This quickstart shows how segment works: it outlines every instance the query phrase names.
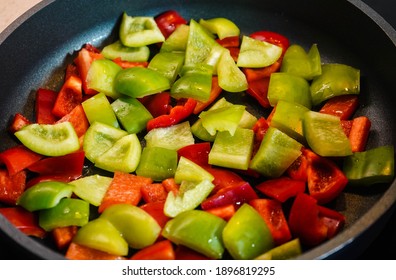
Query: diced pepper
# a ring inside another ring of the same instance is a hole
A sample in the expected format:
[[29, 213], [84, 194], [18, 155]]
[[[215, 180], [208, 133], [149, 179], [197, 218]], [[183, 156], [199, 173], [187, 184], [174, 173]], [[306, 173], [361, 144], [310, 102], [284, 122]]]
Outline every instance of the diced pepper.
[[303, 133], [309, 146], [313, 151], [322, 156], [346, 156], [352, 154], [351, 145], [350, 141], [346, 136], [341, 126], [341, 123], [339, 118], [335, 116], [312, 111], [308, 111], [304, 113], [303, 122]]
[[247, 36], [243, 36], [239, 54], [237, 64], [240, 67], [259, 68], [268, 66], [274, 63], [281, 57], [282, 53], [282, 48], [276, 45]]
[[35, 102], [35, 112], [36, 122], [40, 124], [52, 124], [56, 122], [58, 118], [58, 117], [53, 114], [52, 111], [54, 106], [57, 99], [58, 93], [55, 91], [47, 89], [41, 88], [39, 88], [36, 93]]
[[214, 176], [199, 165], [188, 159], [182, 156], [179, 159], [178, 165], [174, 175], [175, 183], [179, 184], [183, 182], [183, 181], [196, 182], [200, 182], [204, 180], [208, 180], [211, 183], [214, 178]]
[[122, 256], [126, 256], [128, 253], [128, 244], [116, 228], [109, 220], [102, 218], [98, 218], [88, 222], [88, 223], [79, 229], [77, 233], [74, 237], [72, 242], [84, 246], [107, 253], [113, 255]]
[[289, 241], [281, 245], [277, 246], [273, 248], [261, 255], [256, 258], [256, 260], [286, 260], [291, 259], [295, 257], [297, 257], [302, 254], [302, 247], [298, 238]]
[[148, 121], [146, 129], [149, 131], [155, 128], [164, 127], [166, 127], [177, 124], [184, 120], [192, 114], [197, 102], [195, 99], [189, 98], [186, 100], [181, 100], [179, 104], [175, 106], [170, 110], [169, 114], [159, 116], [149, 121]]
[[159, 52], [151, 59], [149, 65], [148, 63], [148, 68], [152, 69], [160, 73], [164, 76], [169, 80], [172, 85], [179, 75], [183, 65], [185, 56], [183, 52]]
[[163, 92], [147, 96], [138, 100], [144, 105], [154, 118], [163, 115], [168, 115], [172, 107], [171, 104], [171, 97], [169, 92]]
[[271, 105], [268, 99], [268, 91], [270, 79], [269, 77], [264, 77], [264, 78], [253, 80], [255, 81], [248, 81], [248, 89], [245, 91], [260, 103], [259, 104], [265, 108], [269, 108], [272, 106]]
[[116, 63], [108, 59], [97, 59], [92, 62], [87, 75], [86, 80], [89, 88], [105, 94], [105, 95], [110, 97], [114, 99], [120, 97], [120, 94], [115, 90], [114, 86], [114, 82], [115, 78], [118, 73], [122, 68]]
[[163, 240], [152, 244], [152, 245], [142, 249], [133, 255], [132, 254], [131, 260], [175, 260], [176, 257], [175, 254], [172, 243], [168, 240]]
[[68, 183], [73, 186], [73, 193], [82, 199], [86, 201], [95, 206], [99, 206], [105, 194], [111, 183], [113, 178], [96, 174], [94, 175], [86, 176]]
[[213, 76], [212, 79], [212, 85], [210, 95], [207, 101], [203, 102], [201, 101], [197, 101], [197, 103], [194, 109], [194, 114], [198, 114], [210, 105], [215, 101], [222, 91], [222, 89], [219, 85], [217, 76]]
[[269, 79], [272, 73], [278, 72], [281, 66], [280, 58], [279, 60], [273, 63], [273, 64], [266, 67], [256, 68], [251, 68], [245, 67], [241, 69], [244, 73], [246, 77], [249, 84], [258, 80], [263, 80], [265, 81]]
[[39, 224], [44, 230], [49, 231], [59, 227], [72, 226], [83, 226], [88, 223], [89, 219], [89, 203], [85, 201], [80, 199], [69, 198], [65, 198], [60, 200], [58, 204], [53, 207], [39, 211]]
[[214, 180], [212, 182], [215, 186], [212, 193], [215, 193], [221, 189], [224, 188], [235, 185], [241, 185], [246, 182], [243, 178], [236, 173], [228, 169], [209, 166], [204, 166], [205, 169], [214, 176]]
[[346, 120], [350, 118], [355, 112], [358, 106], [358, 95], [352, 95], [346, 94], [348, 95], [341, 95], [333, 97], [327, 100], [321, 108], [319, 112], [337, 116], [342, 120]]
[[174, 176], [177, 166], [177, 159], [178, 161], [177, 151], [166, 148], [152, 146], [154, 147], [144, 147], [142, 151], [141, 158], [138, 166], [136, 170], [136, 174], [140, 176], [151, 178], [155, 181], [160, 181]]
[[61, 199], [71, 197], [73, 191], [73, 187], [65, 183], [61, 182], [51, 181], [39, 183], [25, 190], [25, 192], [18, 198], [17, 204], [21, 206], [27, 210], [31, 212], [38, 210], [48, 209], [56, 206], [61, 200]]
[[349, 183], [352, 185], [358, 185], [367, 186], [379, 183], [387, 183], [393, 181], [395, 168], [394, 161], [394, 147], [390, 145], [386, 145], [367, 150], [362, 152], [357, 152], [352, 155], [345, 158], [343, 167], [343, 171], [348, 179]]
[[170, 53], [173, 52], [178, 52], [185, 53], [186, 51], [190, 28], [189, 25], [184, 24], [180, 24], [174, 30], [161, 45], [160, 52]]
[[227, 49], [234, 48], [238, 48], [239, 50], [240, 42], [240, 36], [238, 35], [234, 36], [228, 36], [221, 39], [219, 38], [215, 40], [219, 43], [219, 44], [225, 48], [229, 48]]
[[336, 96], [348, 94], [359, 94], [360, 90], [360, 70], [347, 65], [341, 64], [323, 64], [322, 67], [322, 74], [314, 78], [310, 86], [310, 90], [312, 98], [312, 105], [318, 105], [324, 101]]
[[289, 42], [288, 38], [281, 34], [276, 32], [264, 30], [262, 30], [253, 33], [249, 35], [250, 37], [258, 40], [267, 42], [278, 46], [282, 48], [282, 54], [283, 56], [289, 46]]
[[12, 176], [23, 170], [27, 168], [38, 161], [43, 158], [43, 156], [30, 150], [22, 145], [18, 145], [5, 150], [0, 153], [0, 162], [6, 165], [9, 175]]
[[231, 37], [238, 36], [240, 35], [240, 31], [237, 25], [229, 19], [227, 18], [218, 17], [220, 18], [202, 19], [199, 20], [199, 24], [206, 28], [211, 32], [217, 35], [219, 39], [223, 39], [227, 37]]
[[66, 122], [70, 122], [72, 125], [78, 137], [80, 137], [84, 135], [87, 130], [89, 126], [89, 122], [86, 116], [83, 108], [81, 104], [75, 107], [71, 112], [67, 114], [57, 121], [57, 123]]
[[118, 57], [112, 60], [112, 61], [119, 65], [120, 67], [124, 69], [128, 68], [137, 67], [142, 67], [146, 68], [148, 65], [149, 64], [148, 61], [138, 62], [134, 62], [125, 61]]
[[23, 128], [25, 126], [31, 124], [30, 120], [26, 117], [23, 115], [19, 113], [16, 113], [14, 116], [12, 121], [9, 127], [9, 131], [12, 133], [14, 133], [19, 130]]
[[300, 180], [295, 180], [285, 176], [280, 176], [282, 177], [266, 180], [255, 186], [256, 189], [267, 196], [276, 200], [282, 203], [291, 198], [296, 196], [296, 195], [305, 191], [305, 182]]
[[145, 211], [136, 206], [128, 204], [115, 204], [105, 209], [99, 219], [105, 219], [111, 222], [115, 228], [119, 231], [121, 235], [126, 241], [131, 248], [140, 249], [152, 245], [156, 241], [160, 234], [161, 228], [153, 217]]
[[118, 255], [114, 255], [98, 250], [94, 249], [81, 245], [72, 242], [69, 246], [65, 254], [66, 259], [77, 260], [121, 260], [125, 259], [125, 258]]
[[4, 216], [8, 221], [18, 229], [25, 234], [29, 236], [34, 236], [41, 239], [45, 237], [46, 233], [38, 224], [37, 215], [24, 209], [21, 207], [2, 207], [0, 210], [0, 214]]
[[95, 122], [100, 122], [104, 124], [110, 125], [116, 128], [120, 128], [115, 114], [108, 99], [104, 93], [99, 93], [82, 102], [82, 106], [88, 120], [91, 125]]
[[128, 47], [122, 44], [120, 40], [115, 41], [115, 42], [105, 46], [100, 53], [107, 59], [112, 60], [119, 58], [124, 61], [131, 62], [144, 62], [148, 61], [150, 54], [150, 50], [148, 46], [132, 47]]
[[205, 210], [206, 211], [223, 219], [227, 221], [235, 214], [236, 210], [234, 205], [233, 204], [229, 204], [229, 205], [222, 206]]
[[80, 145], [78, 137], [71, 123], [69, 122], [62, 122], [64, 123], [50, 124], [30, 124], [13, 134], [29, 149], [39, 154], [47, 156], [60, 156], [75, 152], [80, 149]]
[[80, 78], [76, 76], [70, 76], [64, 83], [56, 98], [52, 112], [56, 117], [62, 117], [67, 114], [71, 112], [74, 108], [82, 102], [82, 82]]
[[142, 186], [141, 191], [143, 200], [147, 203], [165, 201], [167, 196], [167, 193], [162, 183], [153, 183], [149, 185]]
[[274, 242], [270, 231], [267, 225], [258, 212], [251, 206], [245, 202], [237, 211], [225, 226], [222, 234], [224, 245], [227, 250], [234, 259], [244, 260], [256, 258], [258, 256], [274, 247]]
[[168, 10], [156, 16], [155, 17], [154, 19], [165, 38], [167, 38], [176, 30], [178, 26], [187, 24], [187, 20], [182, 17], [177, 11], [173, 10]]
[[119, 31], [119, 36], [121, 41], [123, 45], [130, 47], [139, 47], [157, 43], [165, 41], [165, 39], [157, 25], [153, 17], [135, 17], [129, 16], [124, 11]]
[[142, 186], [151, 184], [153, 181], [152, 179], [127, 173], [121, 172], [116, 171], [110, 185], [107, 190], [98, 209], [99, 213], [102, 213], [105, 209], [114, 204], [127, 203], [133, 205], [138, 205], [142, 197], [141, 192], [141, 188]]
[[210, 258], [202, 254], [187, 247], [182, 245], [178, 245], [175, 250], [176, 258], [176, 260], [210, 260], [213, 258]]
[[26, 187], [26, 181], [27, 175], [25, 170], [21, 171], [10, 176], [7, 170], [0, 169], [0, 201], [6, 204], [11, 205], [15, 205], [17, 201], [24, 191]]
[[271, 233], [274, 242], [274, 246], [278, 246], [287, 242], [291, 240], [292, 236], [286, 219], [283, 211], [281, 202], [276, 200], [268, 199], [262, 198], [264, 199], [254, 199], [249, 201], [249, 205], [253, 207], [260, 215], [262, 217]]
[[307, 173], [308, 161], [306, 157], [302, 154], [294, 161], [286, 171], [288, 176], [293, 179], [306, 182], [307, 180]]
[[53, 229], [51, 233], [57, 248], [61, 250], [67, 249], [70, 245], [72, 241], [73, 237], [74, 237], [78, 230], [78, 226], [67, 226], [65, 227], [60, 227]]
[[357, 117], [353, 119], [352, 125], [348, 137], [351, 144], [351, 148], [352, 152], [361, 152], [365, 150], [366, 145], [368, 138], [371, 126], [371, 122], [368, 117], [362, 116], [361, 117]]
[[200, 253], [210, 258], [219, 259], [223, 256], [224, 250], [224, 246], [222, 240], [222, 233], [226, 223], [224, 220], [214, 215], [204, 211], [198, 210], [192, 210], [188, 211], [185, 211], [169, 221], [165, 226], [162, 232], [162, 235], [174, 243], [179, 245], [183, 245]]
[[201, 166], [207, 166], [208, 164], [208, 157], [211, 147], [211, 146], [210, 142], [203, 142], [199, 143], [196, 143], [185, 146], [177, 150], [179, 158], [184, 157]]
[[327, 228], [327, 238], [330, 239], [332, 238], [339, 233], [344, 226], [345, 225], [346, 219], [344, 215], [332, 209], [319, 205], [318, 204], [319, 212], [319, 217], [323, 223], [324, 223]]
[[150, 202], [142, 205], [139, 207], [151, 215], [157, 222], [162, 229], [165, 225], [171, 218], [166, 216], [164, 213], [164, 207], [165, 201], [158, 201], [154, 202]]
[[246, 77], [242, 71], [237, 65], [231, 55], [230, 51], [226, 49], [222, 53], [219, 60], [217, 68], [218, 79], [219, 85], [223, 90], [230, 92], [240, 92], [244, 91], [248, 89], [248, 83]]

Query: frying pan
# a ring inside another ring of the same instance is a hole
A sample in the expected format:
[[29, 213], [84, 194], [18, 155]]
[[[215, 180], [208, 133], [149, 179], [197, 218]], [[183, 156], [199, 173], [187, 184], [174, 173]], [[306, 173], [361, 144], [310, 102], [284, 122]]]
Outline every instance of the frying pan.
[[[65, 0], [61, 1], [44, 1], [34, 8], [20, 25], [15, 24], [0, 35], [0, 151], [16, 144], [15, 140], [6, 130], [15, 112], [21, 112], [33, 120], [34, 93], [40, 86], [58, 91], [63, 79], [65, 65], [71, 62], [76, 51], [86, 43], [101, 47], [115, 40], [122, 12], [126, 11], [130, 15], [155, 15], [166, 10], [174, 9], [187, 19], [225, 17], [234, 21], [240, 28], [243, 35], [264, 29], [278, 32], [288, 37], [292, 43], [297, 43], [308, 49], [313, 43], [317, 43], [324, 62], [337, 62], [351, 65], [361, 70], [362, 80], [360, 107], [356, 115], [367, 115], [373, 123], [367, 148], [390, 144], [396, 146], [396, 126], [394, 110], [396, 103], [394, 80], [396, 76], [396, 32], [376, 13], [363, 2], [355, 0], [309, 0], [297, 2], [293, 0], [252, 0], [236, 1], [191, 0], [187, 1], [169, 0], [131, 1], [111, 0], [95, 1]], [[379, 185], [364, 189], [346, 187], [345, 192], [330, 206], [346, 215], [347, 223], [344, 230], [333, 239], [305, 252], [298, 258], [303, 259], [343, 259], [354, 258], [363, 252], [383, 226], [393, 211], [396, 198], [396, 184], [394, 180], [391, 184]], [[44, 259], [60, 259], [65, 258], [56, 251], [50, 242], [27, 237], [12, 226], [0, 214], [0, 229], [5, 237], [34, 256]], [[268, 114], [254, 107], [256, 113]], [[255, 103], [250, 99], [246, 99], [246, 103]]]

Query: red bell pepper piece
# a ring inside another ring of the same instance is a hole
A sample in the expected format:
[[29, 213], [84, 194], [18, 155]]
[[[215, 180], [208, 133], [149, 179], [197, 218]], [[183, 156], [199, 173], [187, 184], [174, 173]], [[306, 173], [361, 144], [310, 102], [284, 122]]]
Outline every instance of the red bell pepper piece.
[[309, 194], [317, 200], [319, 204], [325, 204], [331, 201], [337, 197], [344, 189], [348, 183], [348, 179], [337, 165], [332, 160], [320, 156], [308, 149], [303, 149], [303, 155], [308, 159], [307, 177]]
[[197, 102], [195, 99], [189, 98], [186, 100], [180, 100], [181, 103], [180, 103], [171, 109], [169, 114], [165, 115], [162, 115], [148, 121], [147, 126], [147, 131], [150, 131], [151, 129], [163, 127], [168, 127], [172, 125], [180, 123], [181, 121], [185, 119], [192, 114]]
[[235, 214], [236, 210], [234, 204], [230, 204], [228, 205], [222, 206], [205, 210], [206, 211], [223, 219], [227, 221]]
[[226, 48], [230, 48], [234, 47], [239, 48], [240, 44], [240, 37], [238, 36], [229, 36], [231, 37], [226, 37], [222, 39], [216, 39], [217, 43], [218, 43], [222, 46]]
[[209, 153], [211, 149], [211, 143], [209, 142], [204, 142], [200, 143], [197, 143], [186, 146], [181, 148], [177, 151], [178, 153], [178, 157], [184, 157], [188, 159], [201, 166], [208, 166], [208, 159]]
[[55, 123], [58, 119], [59, 118], [55, 115], [54, 115], [52, 111], [56, 102], [58, 94], [57, 92], [52, 90], [41, 88], [36, 92], [35, 106], [36, 120], [37, 123], [42, 124], [51, 124]]
[[347, 94], [349, 95], [345, 95], [337, 96], [332, 98], [327, 101], [326, 102], [320, 110], [321, 114], [322, 113], [338, 116], [341, 120], [346, 120], [350, 118], [355, 112], [358, 106], [358, 97], [357, 95]]
[[278, 46], [282, 48], [282, 57], [290, 45], [288, 38], [276, 32], [270, 31], [258, 31], [251, 34], [250, 33], [250, 37], [255, 39], [258, 40], [267, 42]]
[[295, 197], [296, 195], [305, 191], [305, 182], [303, 181], [295, 180], [285, 176], [282, 177], [271, 179], [264, 181], [256, 186], [255, 188], [262, 193], [271, 198], [275, 199], [280, 202], [284, 202], [290, 198]]
[[66, 252], [65, 256], [67, 259], [74, 260], [124, 260], [127, 259], [121, 256], [114, 255], [101, 251], [94, 249], [81, 245], [72, 242], [69, 246]]
[[175, 260], [175, 252], [172, 245], [171, 241], [167, 240], [162, 240], [140, 250], [136, 253], [129, 259], [134, 260]]
[[247, 181], [243, 183], [231, 186], [220, 189], [219, 191], [205, 199], [201, 204], [201, 208], [204, 210], [215, 208], [227, 205], [232, 204], [238, 209], [243, 203], [248, 203], [250, 200], [259, 198], [257, 194]]
[[245, 183], [245, 180], [240, 176], [236, 173], [227, 169], [216, 167], [207, 166], [203, 166], [205, 170], [209, 172], [210, 174], [214, 176], [214, 180], [212, 182], [215, 186], [212, 191], [212, 194], [216, 193], [221, 189], [226, 188], [231, 186], [240, 185]]
[[367, 117], [363, 116], [355, 118], [354, 117], [352, 124], [349, 135], [349, 139], [351, 144], [352, 152], [361, 152], [365, 150], [366, 145], [368, 138], [371, 126], [371, 122]]
[[6, 207], [4, 208], [0, 208], [0, 212], [8, 221], [25, 234], [29, 236], [33, 236], [43, 239], [46, 235], [46, 231], [38, 225], [38, 219], [36, 214], [28, 211], [21, 207]]
[[45, 158], [27, 167], [31, 171], [37, 173], [41, 175], [54, 176], [61, 176], [65, 178], [65, 180], [69, 181], [77, 179], [81, 177], [84, 165], [85, 154], [84, 151], [80, 151], [72, 153], [62, 156]]
[[177, 195], [179, 191], [179, 187], [180, 187], [177, 183], [176, 185], [174, 178], [169, 178], [164, 180], [163, 179], [162, 183], [167, 192], [173, 191], [174, 195]]
[[222, 90], [218, 83], [218, 78], [217, 76], [213, 76], [212, 79], [212, 84], [211, 89], [210, 96], [208, 100], [204, 102], [199, 101], [198, 100], [193, 112], [194, 114], [198, 114], [206, 108], [215, 101], [217, 97], [221, 94]]
[[261, 216], [267, 225], [272, 235], [275, 245], [280, 245], [286, 242], [291, 240], [292, 236], [286, 219], [282, 208], [282, 204], [278, 201], [270, 199], [253, 199], [249, 203]]
[[89, 69], [93, 60], [99, 59], [103, 59], [104, 58], [100, 51], [91, 45], [87, 44], [78, 52], [78, 56], [75, 58], [74, 62], [77, 67], [82, 83], [83, 90], [85, 94], [92, 95], [97, 93], [97, 91], [92, 89], [89, 89], [86, 80]]
[[27, 125], [31, 124], [30, 120], [23, 115], [19, 113], [16, 113], [14, 116], [14, 117], [9, 128], [9, 131], [12, 133], [14, 133], [22, 128]]
[[73, 126], [78, 137], [79, 137], [83, 136], [89, 127], [89, 122], [87, 118], [84, 110], [81, 104], [77, 104], [72, 111], [64, 116], [59, 120], [58, 119], [57, 123], [64, 122], [70, 122]]
[[269, 79], [272, 73], [276, 72], [280, 69], [281, 65], [281, 61], [276, 61], [276, 62], [269, 66], [260, 68], [241, 68], [244, 73], [249, 84], [252, 82], [259, 80]]
[[62, 227], [53, 229], [51, 233], [56, 246], [59, 250], [63, 250], [67, 248], [71, 243], [73, 238], [77, 232], [79, 227], [75, 226], [68, 226], [66, 227]]
[[0, 162], [3, 162], [6, 166], [10, 176], [11, 176], [21, 171], [43, 158], [43, 156], [32, 151], [22, 145], [18, 145], [8, 149], [0, 153]]
[[175, 250], [176, 258], [176, 260], [209, 260], [211, 259], [207, 257], [185, 246], [180, 245], [179, 244]]
[[71, 63], [72, 64], [68, 64], [66, 68], [65, 75], [65, 80], [67, 80], [70, 76], [74, 75], [75, 76], [80, 77], [80, 75], [78, 71], [77, 66], [75, 64]]
[[330, 239], [336, 235], [338, 234], [345, 224], [346, 219], [344, 215], [336, 211], [326, 207], [319, 205], [318, 204], [319, 212], [319, 216], [323, 223], [326, 225], [327, 229], [327, 238]]
[[113, 59], [113, 63], [114, 62], [124, 69], [128, 68], [137, 67], [142, 67], [146, 68], [147, 67], [149, 63], [146, 61], [139, 62], [135, 62], [125, 61], [120, 58], [117, 58]]
[[153, 183], [151, 184], [142, 186], [141, 189], [142, 196], [143, 200], [147, 203], [161, 201], [165, 201], [167, 197], [167, 193], [162, 183]]
[[319, 217], [319, 208], [316, 199], [309, 195], [304, 193], [302, 193], [297, 195], [292, 205], [289, 216], [288, 221], [290, 230], [293, 236], [299, 238], [302, 244], [309, 246], [315, 246], [321, 243], [327, 239], [327, 227]]
[[179, 25], [186, 24], [188, 23], [187, 20], [182, 17], [177, 11], [173, 10], [169, 10], [158, 15], [154, 18], [158, 26], [165, 38], [168, 38]]
[[354, 120], [341, 120], [341, 125], [344, 132], [347, 137], [349, 138], [350, 132], [352, 127], [353, 121]]
[[254, 139], [252, 157], [256, 154], [256, 153], [260, 146], [264, 136], [267, 131], [269, 127], [268, 121], [263, 117], [260, 117], [254, 125], [252, 129], [254, 133]]
[[122, 172], [115, 171], [113, 179], [105, 194], [99, 207], [98, 212], [101, 213], [108, 207], [114, 204], [125, 203], [134, 205], [138, 205], [142, 197], [141, 190], [142, 187], [151, 184], [153, 179]]
[[150, 202], [142, 205], [139, 207], [151, 215], [157, 222], [160, 226], [162, 228], [164, 227], [166, 223], [170, 220], [170, 217], [169, 217], [164, 214], [164, 206], [165, 202], [163, 201], [159, 201], [155, 202]]
[[169, 114], [171, 109], [172, 109], [171, 102], [171, 97], [169, 92], [162, 92], [154, 95], [150, 95], [139, 99], [141, 102], [151, 114], [154, 118], [159, 117], [157, 116], [165, 115]]
[[26, 188], [29, 188], [41, 182], [50, 181], [55, 181], [67, 183], [71, 181], [70, 176], [67, 175], [65, 176], [62, 174], [58, 175], [40, 175], [29, 179], [26, 183]]
[[71, 76], [66, 80], [57, 96], [52, 112], [54, 115], [61, 118], [71, 112], [77, 105], [81, 104], [82, 100], [82, 82], [80, 78], [76, 76]]
[[247, 93], [259, 102], [259, 104], [265, 108], [270, 108], [271, 106], [267, 96], [268, 92], [269, 82], [270, 78], [268, 77], [265, 77], [251, 81], [248, 81], [248, 88], [246, 91]]
[[286, 172], [289, 177], [295, 180], [297, 180], [307, 182], [307, 175], [308, 161], [306, 157], [302, 154], [293, 162], [287, 170]]

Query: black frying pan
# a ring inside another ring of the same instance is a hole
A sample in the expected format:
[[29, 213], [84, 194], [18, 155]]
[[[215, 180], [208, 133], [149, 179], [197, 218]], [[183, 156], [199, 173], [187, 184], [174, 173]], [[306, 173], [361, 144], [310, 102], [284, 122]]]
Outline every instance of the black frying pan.
[[[45, 1], [30, 11], [31, 16], [10, 28], [0, 35], [0, 151], [12, 146], [16, 143], [6, 130], [12, 117], [17, 111], [33, 118], [33, 98], [35, 90], [40, 87], [59, 89], [64, 73], [64, 66], [73, 59], [74, 52], [87, 42], [99, 47], [116, 40], [121, 12], [125, 11], [131, 15], [155, 15], [169, 9], [175, 9], [186, 18], [199, 18], [224, 17], [231, 19], [241, 28], [242, 33], [246, 34], [263, 29], [271, 30], [284, 34], [294, 43], [298, 43], [308, 49], [312, 43], [318, 43], [323, 62], [338, 62], [348, 64], [361, 69], [362, 79], [361, 106], [356, 114], [368, 116], [372, 122], [372, 133], [367, 147], [373, 147], [389, 144], [396, 146], [396, 132], [395, 113], [396, 101], [394, 80], [396, 76], [396, 32], [371, 9], [359, 0], [318, 0], [294, 1], [271, 0], [217, 1], [210, 0], [172, 1], [130, 1], [112, 0], [94, 1], [65, 0], [61, 1]], [[381, 185], [368, 190], [347, 189], [336, 201], [333, 206], [347, 216], [347, 223], [344, 231], [331, 240], [303, 254], [300, 259], [341, 259], [354, 258], [363, 252], [386, 221], [393, 210], [393, 205], [396, 199], [396, 181], [389, 185]], [[45, 241], [39, 241], [21, 234], [0, 215], [0, 237], [5, 238], [15, 243], [15, 247], [26, 251], [36, 257], [46, 259], [57, 259], [64, 258]]]

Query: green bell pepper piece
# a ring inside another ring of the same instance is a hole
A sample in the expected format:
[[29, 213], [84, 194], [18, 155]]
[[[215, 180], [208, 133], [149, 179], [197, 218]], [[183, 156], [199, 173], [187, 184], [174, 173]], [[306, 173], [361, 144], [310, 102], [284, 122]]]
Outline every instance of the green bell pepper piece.
[[109, 149], [115, 144], [117, 140], [129, 134], [125, 131], [107, 124], [99, 122], [93, 122], [87, 130], [84, 137], [83, 149], [85, 153], [86, 158], [95, 163], [98, 157], [104, 153]]
[[231, 104], [230, 106], [226, 106], [211, 110], [201, 112], [199, 117], [202, 121], [202, 126], [207, 130], [210, 135], [215, 135], [219, 131], [227, 131], [233, 136], [237, 128], [244, 113], [246, 107], [243, 105], [237, 105]]
[[119, 38], [123, 45], [130, 47], [140, 47], [162, 42], [165, 41], [165, 38], [158, 27], [153, 17], [135, 17], [129, 16], [124, 11], [119, 31]]
[[263, 41], [252, 38], [247, 36], [243, 36], [239, 54], [237, 60], [237, 64], [239, 67], [260, 68], [265, 67], [271, 65], [277, 61], [281, 56], [283, 49], [276, 45]]
[[133, 67], [124, 69], [118, 72], [117, 76], [115, 78], [115, 87], [116, 91], [134, 98], [138, 98], [157, 93], [170, 89], [170, 81], [164, 76], [160, 73], [152, 69], [140, 67]]
[[122, 44], [121, 41], [118, 40], [113, 43], [104, 47], [101, 52], [104, 57], [108, 59], [113, 60], [117, 58], [122, 58], [120, 59], [124, 61], [135, 62], [144, 62], [148, 61], [150, 54], [150, 50], [148, 46], [132, 47], [128, 47]]
[[82, 199], [97, 207], [100, 205], [103, 198], [113, 178], [96, 174], [80, 178], [69, 183], [69, 184], [73, 186], [73, 193]]
[[281, 67], [280, 71], [299, 76], [307, 80], [311, 80], [317, 76], [321, 75], [322, 71], [321, 61], [320, 54], [318, 49], [317, 44], [313, 44], [310, 49], [308, 53], [306, 53], [303, 47], [299, 45], [292, 45], [287, 49], [283, 58]]
[[72, 241], [77, 244], [118, 256], [125, 256], [128, 254], [129, 248], [128, 244], [117, 229], [109, 220], [100, 217], [90, 221], [79, 229], [74, 237]]
[[173, 217], [173, 218], [186, 211], [192, 210], [199, 206], [202, 202], [211, 192], [214, 188], [214, 184], [209, 180], [205, 179], [199, 182], [189, 181], [182, 181], [178, 194], [176, 196], [171, 190], [168, 194], [165, 202], [164, 209], [164, 214], [169, 217]]
[[105, 209], [99, 218], [109, 220], [113, 225], [121, 234], [131, 248], [140, 249], [152, 245], [156, 241], [160, 234], [161, 228], [153, 217], [141, 208], [128, 204], [115, 204]]
[[183, 66], [180, 73], [180, 78], [174, 82], [171, 88], [170, 92], [171, 96], [177, 99], [182, 98], [193, 98], [199, 101], [205, 102], [209, 99], [211, 91], [212, 85], [212, 78], [213, 68], [211, 65], [203, 64], [197, 64], [193, 66]]
[[39, 223], [40, 227], [47, 231], [50, 231], [58, 227], [77, 226], [81, 227], [88, 223], [89, 219], [89, 203], [83, 200], [79, 199], [67, 198], [63, 198], [57, 205], [51, 208], [39, 211]]
[[91, 125], [95, 122], [99, 122], [118, 128], [120, 127], [115, 114], [108, 99], [104, 93], [99, 93], [82, 102], [83, 108], [88, 120]]
[[304, 78], [286, 73], [271, 73], [270, 80], [268, 88], [268, 99], [271, 105], [271, 106], [275, 106], [279, 100], [285, 100], [291, 102], [301, 104], [311, 110], [312, 104], [309, 83]]
[[217, 216], [201, 210], [190, 210], [181, 213], [174, 218], [167, 222], [162, 232], [162, 235], [176, 244], [183, 245], [204, 255], [210, 258], [217, 259], [221, 259], [224, 252], [224, 246], [222, 240], [222, 233], [226, 223], [224, 220]]
[[88, 72], [86, 80], [89, 88], [101, 92], [110, 97], [114, 99], [120, 97], [120, 94], [115, 90], [114, 85], [114, 79], [118, 72], [122, 69], [119, 65], [112, 61], [107, 59], [97, 59], [92, 62]]
[[178, 158], [177, 151], [161, 147], [147, 147], [147, 146], [143, 148], [140, 161], [135, 173], [139, 176], [147, 177], [151, 178], [155, 181], [161, 181], [168, 178], [174, 177], [177, 167], [177, 162]]
[[172, 85], [178, 76], [183, 66], [184, 62], [185, 54], [182, 52], [159, 52], [152, 58], [148, 66], [148, 68], [152, 69], [158, 72], [164, 76], [169, 80]]
[[379, 183], [389, 183], [393, 181], [395, 168], [394, 161], [394, 147], [389, 145], [385, 146], [382, 146], [361, 152], [356, 152], [344, 159], [343, 167], [343, 171], [351, 185], [358, 185], [367, 186]]
[[174, 177], [175, 183], [179, 184], [183, 182], [183, 181], [196, 182], [200, 182], [204, 180], [209, 180], [207, 181], [212, 182], [214, 178], [213, 175], [197, 164], [190, 160], [182, 156], [181, 156], [178, 163], [177, 169], [176, 169]]
[[271, 249], [263, 254], [255, 258], [257, 260], [286, 260], [291, 259], [297, 257], [302, 254], [302, 247], [299, 239], [297, 238], [296, 238], [290, 241], [289, 241]]
[[238, 127], [233, 135], [226, 131], [219, 131], [216, 136], [215, 140], [211, 149], [209, 153], [209, 164], [215, 165], [223, 167], [232, 168], [243, 170], [248, 170], [250, 160], [252, 155], [254, 138], [254, 134], [253, 130], [249, 129], [240, 128]]
[[147, 122], [154, 118], [151, 114], [141, 102], [135, 98], [124, 96], [126, 97], [121, 97], [110, 104], [121, 126], [130, 134], [142, 132], [146, 127]]
[[190, 124], [188, 121], [186, 121], [172, 126], [156, 128], [151, 130], [146, 134], [144, 138], [146, 142], [146, 147], [159, 147], [166, 148], [172, 150], [177, 150], [181, 148], [189, 145], [194, 144], [195, 140], [191, 131]]
[[304, 113], [310, 110], [302, 105], [296, 103], [292, 103], [284, 100], [280, 100], [277, 104], [275, 109], [275, 113], [273, 115], [271, 119], [271, 126], [277, 128], [291, 137], [303, 144], [306, 142], [304, 136], [303, 132], [302, 121], [304, 118]]
[[239, 36], [240, 34], [240, 30], [236, 24], [230, 20], [226, 18], [218, 17], [220, 18], [202, 19], [199, 20], [199, 24], [207, 29], [211, 32], [217, 35], [219, 39], [223, 39], [227, 37]]
[[322, 66], [322, 74], [314, 78], [310, 86], [310, 92], [312, 97], [312, 101], [313, 105], [319, 105], [324, 101], [336, 96], [348, 94], [360, 94], [360, 70], [350, 66], [342, 64], [326, 64]]
[[160, 50], [160, 52], [178, 52], [185, 53], [187, 45], [187, 42], [189, 34], [189, 26], [184, 24], [181, 24], [170, 35], [162, 44]]
[[59, 203], [62, 198], [67, 198], [72, 196], [73, 190], [73, 186], [66, 183], [54, 181], [44, 181], [46, 182], [41, 182], [25, 190], [22, 195], [18, 199], [16, 204], [20, 206], [31, 212], [38, 210], [46, 209], [54, 207]]
[[220, 87], [224, 90], [230, 92], [240, 92], [244, 91], [248, 89], [248, 83], [245, 75], [235, 63], [235, 62], [231, 55], [229, 50], [225, 49], [222, 54], [219, 61], [217, 66], [218, 82]]
[[112, 172], [117, 171], [128, 173], [134, 172], [139, 164], [142, 149], [140, 141], [136, 134], [129, 134], [117, 140], [112, 147], [97, 157], [95, 161], [95, 166], [104, 170]]
[[225, 226], [222, 234], [224, 245], [227, 250], [234, 259], [246, 260], [255, 258], [274, 247], [273, 237], [267, 225], [259, 213], [251, 206], [245, 203], [238, 209]]
[[269, 127], [263, 139], [257, 152], [251, 161], [249, 167], [263, 175], [269, 177], [280, 177], [287, 169], [301, 154], [301, 148], [304, 146], [286, 134], [273, 127]]
[[304, 113], [303, 124], [303, 133], [308, 144], [314, 152], [322, 156], [347, 156], [352, 154], [351, 144], [342, 127], [339, 117], [327, 114], [312, 111], [308, 111]]

